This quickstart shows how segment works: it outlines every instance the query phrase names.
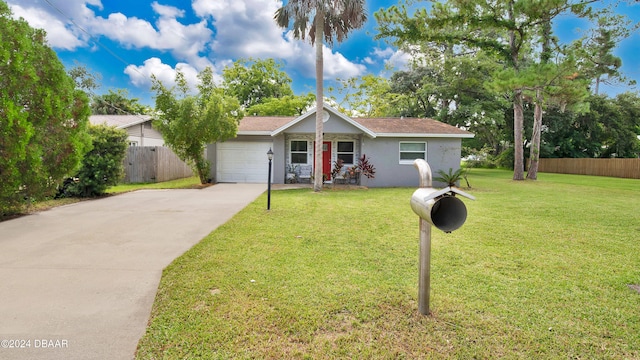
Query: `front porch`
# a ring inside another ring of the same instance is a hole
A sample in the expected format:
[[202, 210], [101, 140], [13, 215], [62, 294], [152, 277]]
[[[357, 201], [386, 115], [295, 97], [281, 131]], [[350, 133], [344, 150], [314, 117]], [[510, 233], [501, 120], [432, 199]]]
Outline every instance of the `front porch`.
[[[326, 134], [323, 140], [323, 162], [322, 166], [323, 182], [329, 184], [360, 185], [360, 173], [357, 168], [357, 160], [361, 154], [362, 135], [346, 134]], [[313, 183], [314, 179], [315, 155], [315, 134], [285, 134], [285, 183], [289, 184], [304, 183]], [[341, 164], [340, 168], [335, 168], [339, 162]]]

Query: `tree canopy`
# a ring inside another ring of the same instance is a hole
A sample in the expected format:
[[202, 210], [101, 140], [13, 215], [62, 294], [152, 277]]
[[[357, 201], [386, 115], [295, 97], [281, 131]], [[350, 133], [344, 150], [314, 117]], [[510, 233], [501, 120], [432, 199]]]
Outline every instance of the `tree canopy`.
[[260, 104], [268, 99], [275, 98], [280, 98], [294, 95], [291, 86], [292, 79], [282, 70], [283, 64], [272, 59], [250, 59], [240, 59], [234, 62], [232, 66], [224, 68], [222, 73], [223, 81], [222, 87], [227, 90], [227, 94], [236, 98], [245, 109], [255, 105]]
[[197, 87], [198, 94], [190, 94], [188, 85], [184, 75], [179, 69], [176, 73], [176, 87], [168, 88], [156, 78], [152, 76], [152, 89], [156, 95], [156, 106], [153, 124], [162, 134], [167, 145], [183, 160], [192, 166], [203, 184], [209, 181], [210, 165], [204, 155], [205, 144], [227, 140], [236, 136], [239, 120], [243, 117], [243, 112], [236, 98], [226, 95], [223, 89], [216, 87], [213, 80], [212, 68], [208, 67], [198, 74], [199, 83]]
[[[487, 2], [480, 0], [451, 0], [446, 2], [428, 1], [431, 7], [394, 6], [376, 13], [380, 38], [384, 38], [401, 49], [413, 55], [414, 64], [411, 70], [394, 74], [391, 79], [397, 82], [392, 89], [407, 99], [409, 113], [435, 117], [443, 121], [464, 127], [482, 136], [484, 141], [475, 143], [499, 151], [509, 148], [513, 149], [514, 180], [524, 179], [524, 157], [527, 150], [532, 161], [528, 176], [535, 178], [536, 161], [541, 152], [541, 142], [550, 127], [544, 125], [542, 114], [556, 112], [576, 117], [588, 109], [588, 82], [593, 79], [597, 84], [601, 75], [619, 76], [617, 59], [611, 55], [611, 38], [619, 39], [629, 34], [614, 24], [620, 24], [620, 17], [611, 17], [607, 9], [596, 12], [589, 6], [594, 0], [563, 0], [545, 1], [523, 0], [503, 0]], [[593, 20], [600, 26], [598, 34], [589, 42], [584, 38], [569, 46], [561, 45], [553, 34], [553, 21], [559, 16], [569, 14]], [[513, 136], [494, 136], [501, 128], [513, 130]], [[525, 121], [525, 113], [529, 110], [533, 121]], [[511, 109], [506, 108], [504, 100], [511, 101]], [[525, 128], [525, 122], [532, 125], [530, 133]], [[507, 116], [506, 111], [513, 111], [512, 116]], [[611, 152], [618, 157], [623, 152]]]
[[91, 103], [92, 114], [97, 115], [135, 115], [146, 114], [151, 110], [139, 103], [139, 99], [135, 98], [130, 98], [126, 89], [118, 89], [114, 91], [110, 89], [107, 94], [99, 95], [94, 96]]
[[301, 115], [306, 112], [313, 103], [314, 103], [315, 97], [311, 92], [309, 94], [301, 96], [290, 95], [277, 98], [270, 98], [266, 99], [261, 103], [252, 106], [245, 110], [247, 114], [257, 116], [294, 116]]
[[27, 199], [39, 199], [55, 193], [57, 185], [77, 168], [84, 153], [89, 149], [90, 139], [86, 132], [90, 112], [87, 97], [83, 91], [78, 89], [53, 50], [46, 43], [45, 31], [31, 28], [24, 19], [14, 20], [6, 2], [0, 0], [0, 215], [13, 211]]

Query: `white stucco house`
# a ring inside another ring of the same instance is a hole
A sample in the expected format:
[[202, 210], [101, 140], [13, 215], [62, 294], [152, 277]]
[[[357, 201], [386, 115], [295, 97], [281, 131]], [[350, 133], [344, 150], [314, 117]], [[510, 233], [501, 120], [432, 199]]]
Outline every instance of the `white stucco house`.
[[[347, 168], [355, 164], [364, 153], [376, 169], [375, 178], [366, 180], [367, 187], [418, 187], [419, 176], [412, 162], [417, 158], [426, 159], [435, 174], [439, 170], [459, 169], [461, 159], [461, 139], [472, 138], [475, 134], [432, 119], [404, 118], [351, 118], [325, 104], [324, 111], [323, 173], [327, 181], [332, 182], [331, 171], [336, 161], [341, 158]], [[207, 158], [212, 163], [211, 177], [214, 182], [243, 182], [266, 183], [268, 178], [268, 150], [273, 150], [272, 179], [273, 184], [281, 184], [291, 181], [292, 171], [296, 173], [297, 180], [309, 181], [308, 171], [314, 168], [315, 116], [316, 110], [312, 110], [298, 117], [246, 117], [241, 120], [236, 138], [219, 143], [209, 144], [207, 148]]]
[[159, 131], [158, 131], [152, 127], [152, 118], [148, 115], [91, 115], [89, 119], [92, 125], [102, 125], [113, 126], [119, 129], [124, 129], [128, 134], [128, 142], [130, 146], [163, 146], [164, 142], [163, 138]]

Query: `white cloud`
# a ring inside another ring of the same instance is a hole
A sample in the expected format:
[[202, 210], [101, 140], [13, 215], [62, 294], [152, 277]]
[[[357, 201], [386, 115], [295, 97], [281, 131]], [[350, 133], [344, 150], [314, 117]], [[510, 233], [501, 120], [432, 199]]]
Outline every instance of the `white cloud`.
[[[293, 38], [290, 32], [278, 27], [273, 18], [277, 9], [283, 5], [281, 1], [266, 2], [262, 0], [194, 0], [192, 6], [198, 16], [212, 18], [217, 31], [215, 39], [212, 44], [213, 55], [234, 58], [246, 57], [263, 58], [273, 58], [285, 60], [288, 68], [293, 69], [309, 79], [315, 77], [315, 48], [307, 41], [298, 40]], [[366, 70], [364, 65], [354, 63], [346, 59], [342, 54], [334, 52], [325, 46], [323, 50], [324, 74], [327, 78], [358, 76]]]
[[[192, 10], [200, 18], [193, 22], [185, 21], [186, 9], [160, 4], [159, 0], [151, 2], [149, 7], [156, 15], [153, 21], [151, 16], [142, 18], [119, 12], [96, 16], [96, 9], [103, 9], [101, 0], [73, 0], [57, 1], [58, 11], [40, 0], [8, 0], [14, 12], [26, 18], [32, 24], [38, 24], [48, 31], [50, 44], [56, 49], [76, 50], [80, 47], [95, 47], [96, 43], [89, 41], [89, 36], [69, 21], [68, 17], [98, 40], [103, 36], [131, 49], [149, 49], [169, 53], [176, 62], [181, 62], [196, 72], [214, 64], [227, 64], [239, 58], [272, 58], [284, 60], [286, 72], [293, 70], [303, 77], [310, 78], [315, 77], [315, 48], [306, 41], [293, 39], [290, 32], [278, 27], [273, 18], [275, 11], [282, 6], [282, 1], [248, 0], [192, 0]], [[360, 75], [366, 71], [365, 64], [370, 63], [366, 58], [362, 63], [352, 62], [340, 53], [335, 52], [324, 46], [324, 75], [329, 80], [336, 77], [345, 78]], [[173, 80], [172, 67], [162, 62], [160, 57], [168, 61], [161, 53], [147, 60], [142, 65], [128, 65], [125, 72], [135, 86], [148, 86], [149, 78], [143, 79], [141, 75], [153, 68], [160, 74], [169, 74], [168, 79]]]
[[407, 69], [409, 65], [413, 59], [412, 55], [403, 51], [390, 48], [381, 49], [376, 47], [372, 54], [376, 57], [382, 59], [386, 63], [390, 65], [396, 69]]
[[183, 17], [185, 12], [184, 11], [172, 6], [163, 5], [159, 4], [156, 0], [151, 5], [154, 11], [158, 14], [164, 17], [168, 17], [173, 18]]
[[[151, 76], [153, 75], [167, 87], [175, 86], [175, 80], [176, 70], [179, 69], [184, 75], [192, 90], [194, 90], [198, 81], [197, 77], [199, 70], [187, 63], [178, 63], [173, 67], [162, 62], [163, 61], [155, 56], [144, 61], [143, 65], [139, 66], [134, 65], [130, 65], [125, 68], [124, 73], [128, 75], [133, 85], [142, 88], [148, 88], [151, 84]], [[215, 74], [214, 68], [214, 80], [217, 84], [221, 81], [221, 77]]]
[[160, 15], [155, 27], [148, 21], [134, 17], [128, 17], [121, 13], [112, 13], [106, 18], [96, 17], [91, 24], [92, 33], [103, 35], [128, 47], [142, 48], [146, 47], [163, 51], [170, 51], [176, 59], [193, 63], [199, 68], [203, 68], [210, 63], [201, 56], [207, 49], [207, 45], [212, 38], [213, 31], [207, 27], [207, 22], [203, 21], [193, 24], [185, 25], [177, 21], [177, 17], [184, 16], [184, 11], [174, 7], [161, 5], [154, 1], [152, 8]]
[[211, 18], [216, 30], [215, 39], [212, 43], [213, 55], [217, 57], [225, 56], [231, 58], [251, 57], [262, 58], [279, 58], [291, 56], [291, 49], [282, 37], [283, 31], [278, 27], [273, 19], [274, 14], [280, 5], [278, 1], [250, 0], [219, 0], [215, 1], [205, 0], [194, 0], [192, 6], [197, 15], [203, 18]]
[[47, 39], [50, 47], [68, 50], [73, 50], [86, 44], [81, 33], [75, 28], [67, 25], [68, 20], [58, 17], [42, 8], [37, 7], [26, 2], [20, 2], [20, 5], [10, 2], [9, 3], [15, 18], [24, 18], [33, 28], [44, 29], [47, 33]]

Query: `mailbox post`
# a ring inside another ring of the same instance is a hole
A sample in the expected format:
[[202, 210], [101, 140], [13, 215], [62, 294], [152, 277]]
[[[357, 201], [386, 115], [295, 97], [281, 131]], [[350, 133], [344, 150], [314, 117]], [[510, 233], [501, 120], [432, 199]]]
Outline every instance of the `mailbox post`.
[[454, 195], [458, 194], [475, 201], [473, 196], [455, 188], [447, 187], [440, 190], [432, 188], [432, 175], [431, 168], [425, 160], [416, 158], [414, 165], [419, 173], [420, 178], [419, 187], [413, 194], [410, 202], [412, 209], [420, 218], [420, 252], [418, 305], [420, 314], [426, 315], [430, 313], [429, 307], [430, 287], [430, 263], [431, 241], [431, 225], [447, 233], [457, 229], [463, 225], [466, 220], [467, 213], [465, 204]]

